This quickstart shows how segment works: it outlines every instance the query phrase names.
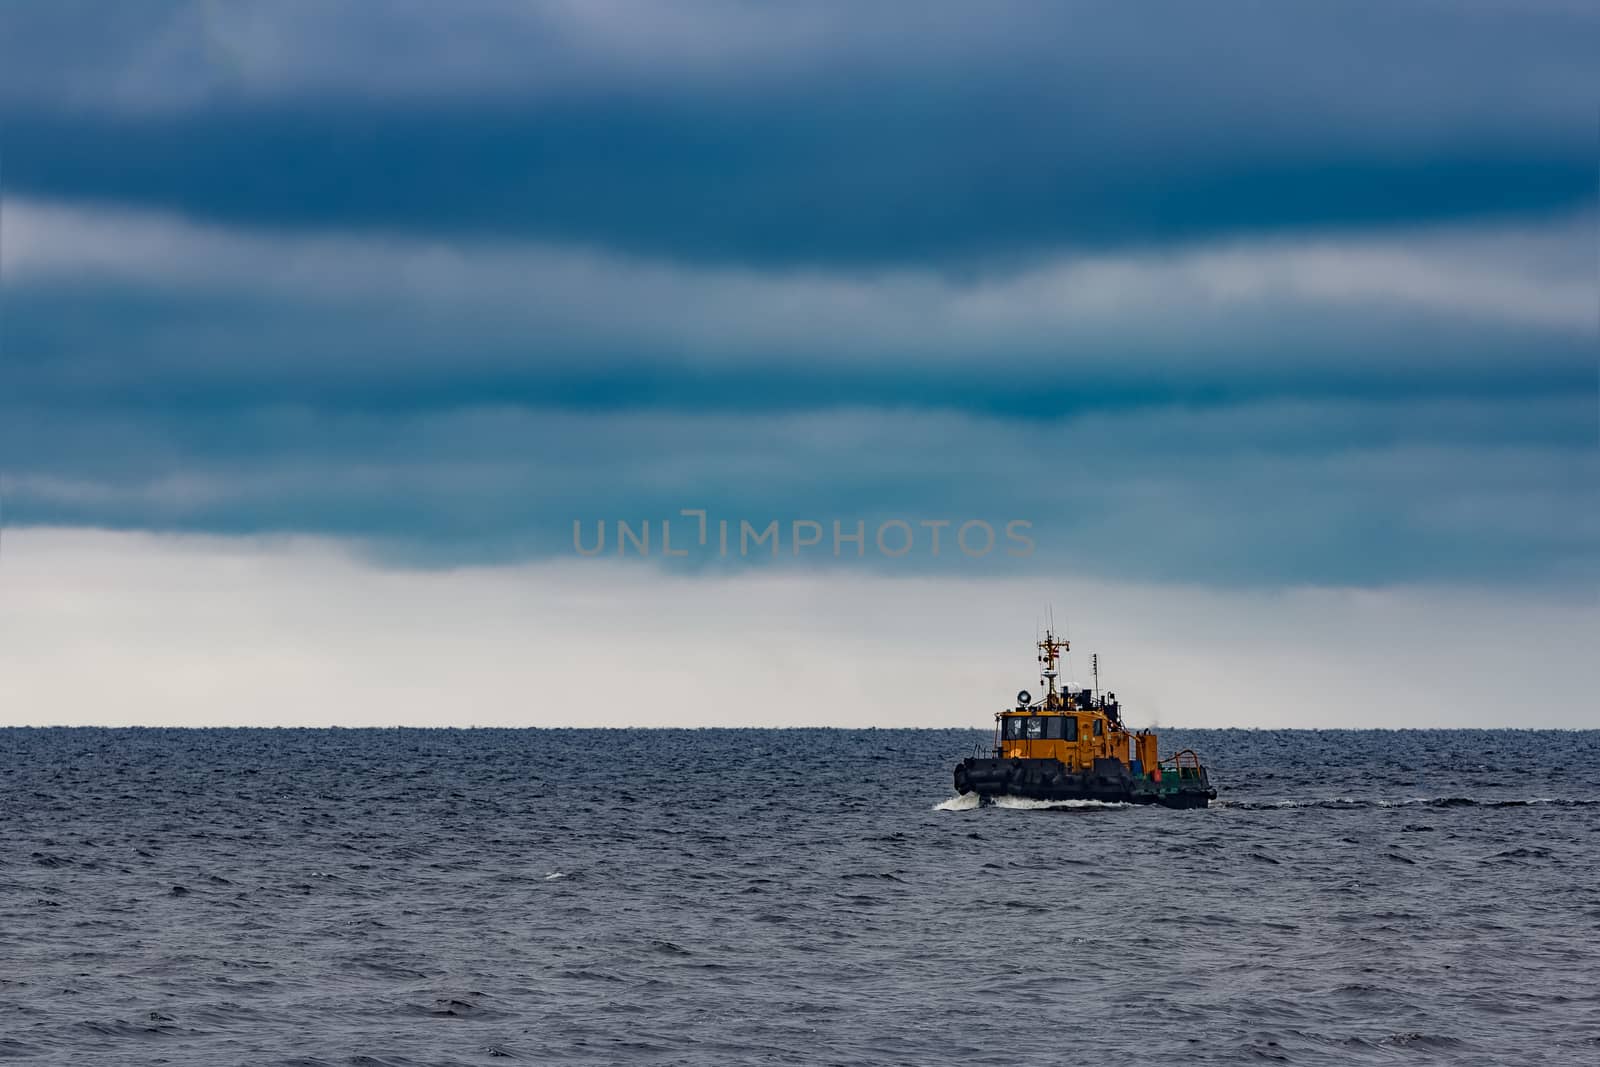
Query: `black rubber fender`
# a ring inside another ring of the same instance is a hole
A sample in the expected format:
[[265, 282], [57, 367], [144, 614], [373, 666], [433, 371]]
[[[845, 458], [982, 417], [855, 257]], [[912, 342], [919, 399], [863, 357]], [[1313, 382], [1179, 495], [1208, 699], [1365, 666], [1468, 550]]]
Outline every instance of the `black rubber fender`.
[[955, 769], [954, 774], [954, 785], [959, 795], [971, 792], [969, 778], [966, 767], [958, 765]]

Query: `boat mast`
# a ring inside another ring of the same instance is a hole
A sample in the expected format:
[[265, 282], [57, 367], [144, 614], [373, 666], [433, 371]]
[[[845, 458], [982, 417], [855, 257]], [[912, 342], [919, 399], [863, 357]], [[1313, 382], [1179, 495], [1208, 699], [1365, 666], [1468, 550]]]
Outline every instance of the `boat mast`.
[[1045, 666], [1041, 673], [1042, 679], [1048, 688], [1047, 707], [1058, 707], [1058, 694], [1056, 680], [1058, 675], [1057, 662], [1061, 652], [1069, 650], [1071, 642], [1055, 639], [1052, 630], [1047, 629], [1044, 640], [1037, 643], [1040, 653], [1037, 660]]

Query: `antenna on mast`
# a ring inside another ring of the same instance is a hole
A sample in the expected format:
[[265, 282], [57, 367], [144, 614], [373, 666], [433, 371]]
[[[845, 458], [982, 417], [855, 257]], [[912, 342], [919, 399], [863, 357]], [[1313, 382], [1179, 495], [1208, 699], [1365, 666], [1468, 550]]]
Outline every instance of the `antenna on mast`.
[[1056, 638], [1052, 629], [1047, 629], [1043, 640], [1039, 641], [1037, 646], [1040, 652], [1038, 659], [1043, 666], [1041, 670], [1042, 680], [1047, 686], [1047, 706], [1053, 708], [1059, 706], [1057, 702], [1058, 694], [1056, 680], [1058, 676], [1057, 663], [1060, 653], [1068, 649], [1069, 643]]

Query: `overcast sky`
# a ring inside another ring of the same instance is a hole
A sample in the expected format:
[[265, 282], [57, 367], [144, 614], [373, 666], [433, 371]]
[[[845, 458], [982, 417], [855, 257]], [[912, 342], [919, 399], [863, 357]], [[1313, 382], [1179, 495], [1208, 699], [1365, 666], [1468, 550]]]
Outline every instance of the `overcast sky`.
[[[1600, 280], [1597, 276], [1600, 16], [1591, 4], [1550, 2], [1271, 4], [580, 2], [14, 4], [0, 9], [0, 499], [0, 722], [982, 725], [1020, 687], [1038, 685], [1029, 646], [1048, 607], [1080, 648], [1100, 650], [1136, 720], [1188, 725], [1594, 725], [1600, 619]], [[653, 527], [650, 558], [617, 558], [617, 520]], [[740, 522], [778, 525], [779, 551], [738, 552]], [[969, 554], [954, 539], [967, 521], [995, 531], [994, 550]], [[601, 557], [575, 550], [573, 523], [589, 542], [608, 525]], [[834, 552], [833, 523], [865, 537]], [[662, 557], [662, 519], [686, 555]]]

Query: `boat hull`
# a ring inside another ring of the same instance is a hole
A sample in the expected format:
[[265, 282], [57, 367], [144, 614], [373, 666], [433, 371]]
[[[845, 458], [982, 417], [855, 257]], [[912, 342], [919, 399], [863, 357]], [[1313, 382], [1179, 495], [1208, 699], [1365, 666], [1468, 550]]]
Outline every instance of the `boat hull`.
[[1083, 800], [1111, 803], [1155, 804], [1175, 808], [1205, 808], [1217, 793], [1210, 785], [1203, 768], [1184, 768], [1181, 774], [1170, 770], [1160, 777], [1132, 773], [1127, 765], [1116, 759], [1095, 759], [1093, 767], [1079, 772], [1070, 771], [1057, 759], [971, 757], [955, 767], [955, 787], [959, 793], [976, 793], [984, 801], [1003, 796], [1046, 801]]

